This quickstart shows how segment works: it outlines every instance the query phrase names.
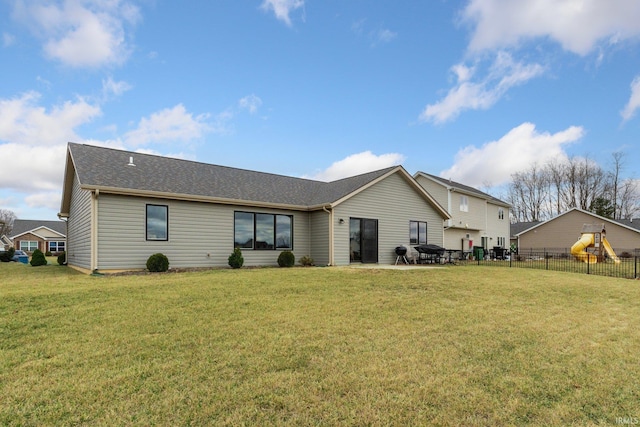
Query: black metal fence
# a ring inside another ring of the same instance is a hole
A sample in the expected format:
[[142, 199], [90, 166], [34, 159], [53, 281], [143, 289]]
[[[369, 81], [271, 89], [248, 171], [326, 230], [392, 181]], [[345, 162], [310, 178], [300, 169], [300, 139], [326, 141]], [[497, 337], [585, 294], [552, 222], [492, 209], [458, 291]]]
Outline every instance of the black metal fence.
[[470, 264], [498, 266], [513, 268], [527, 268], [606, 276], [633, 279], [640, 279], [640, 250], [616, 250], [617, 260], [610, 257], [599, 257], [594, 254], [589, 253], [581, 259], [577, 259], [571, 253], [569, 249], [529, 249], [521, 250], [517, 253], [506, 253], [501, 257], [494, 256], [491, 252], [481, 257], [470, 257], [459, 262]]

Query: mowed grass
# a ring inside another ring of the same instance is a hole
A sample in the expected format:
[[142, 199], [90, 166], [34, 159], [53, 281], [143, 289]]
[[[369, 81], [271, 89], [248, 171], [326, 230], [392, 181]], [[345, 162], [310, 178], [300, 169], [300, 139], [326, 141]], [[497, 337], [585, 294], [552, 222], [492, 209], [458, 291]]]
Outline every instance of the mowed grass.
[[107, 277], [86, 276], [58, 266], [35, 267], [0, 263], [0, 425], [468, 425], [614, 425], [640, 418], [640, 281], [533, 270], [464, 266], [403, 271], [349, 268], [273, 268]]

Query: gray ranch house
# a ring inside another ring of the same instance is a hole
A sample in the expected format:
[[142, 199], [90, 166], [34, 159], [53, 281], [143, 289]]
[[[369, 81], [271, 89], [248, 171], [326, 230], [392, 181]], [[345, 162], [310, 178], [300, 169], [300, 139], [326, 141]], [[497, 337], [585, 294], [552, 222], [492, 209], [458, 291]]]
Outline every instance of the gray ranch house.
[[69, 143], [68, 147], [61, 205], [59, 217], [67, 221], [67, 261], [70, 266], [84, 272], [109, 272], [144, 269], [149, 255], [160, 252], [168, 256], [171, 268], [228, 266], [228, 258], [235, 246], [241, 248], [246, 266], [277, 265], [278, 254], [285, 249], [293, 251], [297, 259], [305, 255], [313, 258], [316, 265], [344, 266], [353, 263], [372, 263], [391, 264], [396, 260], [395, 247], [425, 240], [430, 244], [443, 246], [443, 224], [451, 216], [401, 165], [331, 182], [323, 182], [94, 146]]

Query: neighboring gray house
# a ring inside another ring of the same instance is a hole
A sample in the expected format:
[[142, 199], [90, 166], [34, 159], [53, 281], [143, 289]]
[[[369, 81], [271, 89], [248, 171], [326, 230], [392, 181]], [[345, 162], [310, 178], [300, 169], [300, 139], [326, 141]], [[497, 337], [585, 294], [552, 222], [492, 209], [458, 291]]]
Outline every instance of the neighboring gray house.
[[414, 241], [416, 224], [425, 225], [428, 243], [443, 246], [443, 222], [449, 218], [447, 211], [400, 166], [392, 167], [328, 183], [93, 146], [70, 143], [68, 148], [60, 216], [68, 221], [67, 263], [84, 272], [144, 269], [149, 256], [160, 251], [169, 258], [171, 267], [211, 267], [228, 265], [228, 258], [235, 246], [241, 247], [246, 266], [275, 265], [281, 250], [292, 250], [297, 258], [306, 255], [312, 257], [317, 265], [348, 265], [352, 263], [377, 263], [390, 264], [395, 261], [394, 247]]
[[567, 250], [580, 238], [583, 224], [605, 224], [606, 237], [616, 253], [627, 252], [633, 253], [640, 249], [640, 220], [612, 220], [578, 208], [573, 208], [545, 221], [531, 224], [515, 234], [519, 251], [547, 249], [552, 250]]
[[1, 240], [5, 241], [7, 237], [12, 246], [18, 250], [23, 250], [30, 253], [39, 248], [43, 253], [50, 252], [53, 254], [58, 254], [66, 250], [66, 223], [62, 221], [32, 220], [15, 219], [13, 223], [12, 229], [8, 236]]
[[417, 172], [414, 176], [418, 183], [442, 205], [449, 213], [451, 217], [444, 223], [444, 242], [447, 249], [468, 251], [475, 247], [482, 247], [486, 251], [498, 247], [508, 250], [510, 243], [510, 205], [488, 194], [467, 185], [422, 172]]

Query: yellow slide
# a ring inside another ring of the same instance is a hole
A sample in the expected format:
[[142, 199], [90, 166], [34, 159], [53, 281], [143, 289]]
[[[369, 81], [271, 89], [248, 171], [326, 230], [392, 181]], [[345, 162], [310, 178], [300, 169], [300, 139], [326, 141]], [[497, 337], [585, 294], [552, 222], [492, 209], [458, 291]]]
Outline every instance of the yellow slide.
[[620, 263], [620, 260], [615, 253], [606, 238], [602, 237], [602, 244], [608, 255], [613, 259], [616, 264]]
[[594, 234], [590, 233], [585, 233], [581, 235], [581, 237], [571, 248], [571, 253], [577, 260], [593, 264], [597, 262], [597, 258], [596, 255], [588, 253], [585, 249], [595, 244]]

